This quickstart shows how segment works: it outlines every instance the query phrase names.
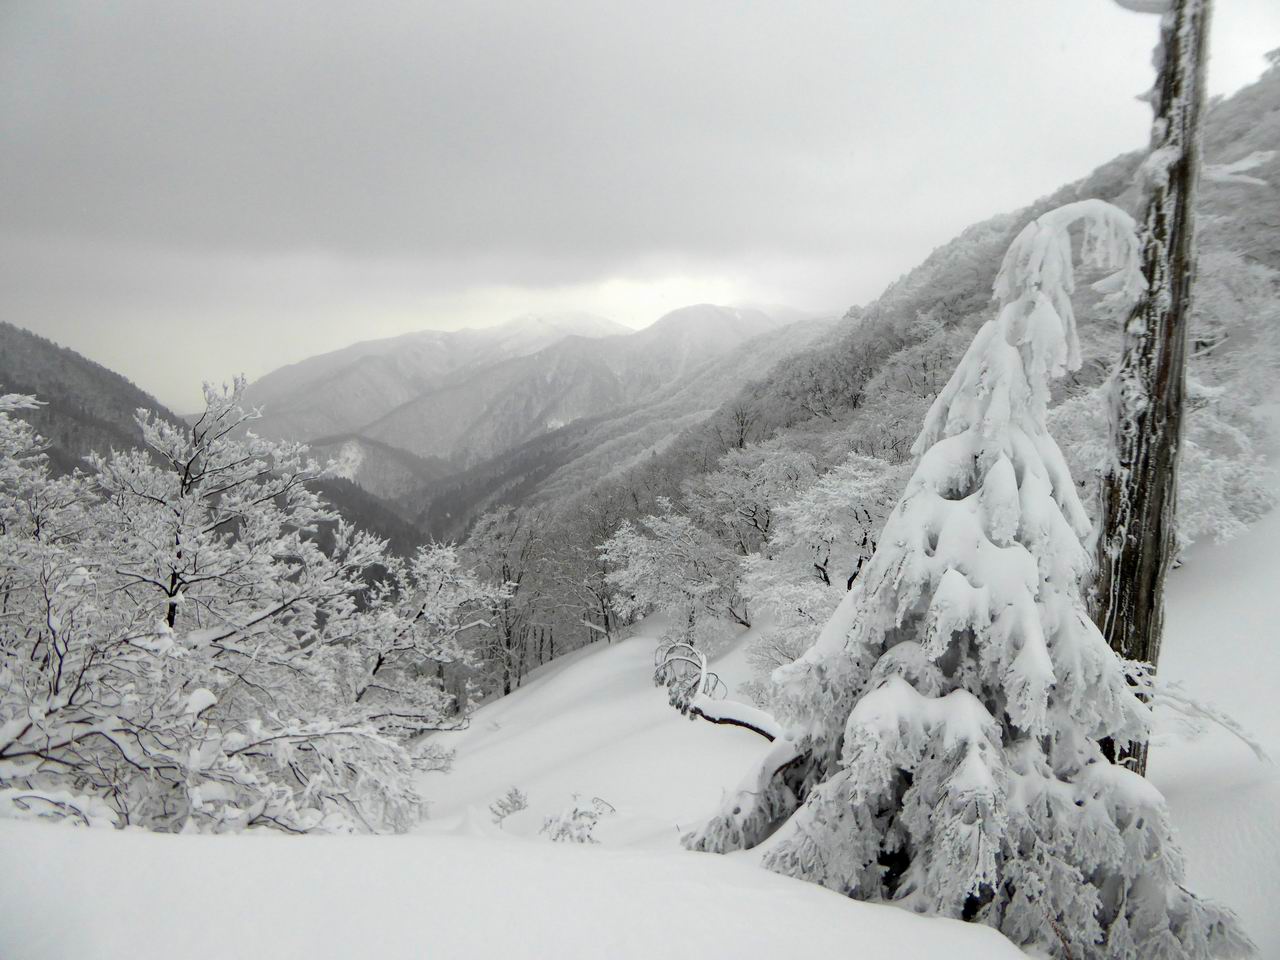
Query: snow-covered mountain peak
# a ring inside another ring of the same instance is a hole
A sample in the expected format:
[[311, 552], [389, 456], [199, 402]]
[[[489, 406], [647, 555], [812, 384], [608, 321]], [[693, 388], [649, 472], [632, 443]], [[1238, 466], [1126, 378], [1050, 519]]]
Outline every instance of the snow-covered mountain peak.
[[687, 337], [695, 333], [700, 336], [730, 334], [740, 338], [743, 334], [751, 336], [785, 325], [791, 318], [779, 318], [761, 309], [746, 307], [738, 307], [703, 303], [682, 307], [665, 314], [642, 332], [652, 336], [674, 336]]
[[573, 311], [544, 313], [532, 312], [517, 316], [498, 326], [488, 329], [505, 334], [520, 332], [539, 333], [545, 335], [600, 337], [633, 333], [632, 329], [607, 318], [586, 312]]

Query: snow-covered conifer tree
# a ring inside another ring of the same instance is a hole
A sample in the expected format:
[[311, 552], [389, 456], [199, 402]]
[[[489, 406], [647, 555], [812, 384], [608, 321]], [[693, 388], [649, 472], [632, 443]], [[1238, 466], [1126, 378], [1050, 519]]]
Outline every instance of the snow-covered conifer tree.
[[981, 330], [930, 410], [914, 449], [918, 464], [901, 500], [885, 524], [876, 554], [810, 651], [773, 675], [789, 734], [778, 742], [766, 766], [690, 844], [715, 851], [759, 842], [808, 794], [765, 857], [767, 866], [855, 897], [990, 924], [1019, 944], [1065, 958], [1242, 956], [1249, 945], [1229, 912], [1197, 899], [1182, 886], [1182, 865], [1161, 795], [1139, 775], [1108, 762], [1098, 741], [1143, 737], [1149, 712], [1127, 684], [1123, 665], [1088, 617], [1082, 587], [1090, 562], [1082, 541], [1091, 529], [1060, 450], [1045, 426], [1050, 382], [1081, 362], [1070, 296], [1074, 285], [1070, 226], [1084, 223], [1084, 262], [1116, 272], [1095, 285], [1114, 300], [1131, 299], [1141, 288], [1133, 220], [1102, 201], [1086, 200], [1049, 212], [1025, 228], [1011, 245], [994, 286], [1000, 310]]

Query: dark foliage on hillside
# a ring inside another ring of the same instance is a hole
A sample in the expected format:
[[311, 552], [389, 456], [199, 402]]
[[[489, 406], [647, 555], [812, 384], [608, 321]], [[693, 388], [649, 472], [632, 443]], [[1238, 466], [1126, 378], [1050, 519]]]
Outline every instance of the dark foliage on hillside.
[[0, 323], [0, 391], [35, 395], [44, 406], [24, 416], [51, 445], [48, 454], [51, 464], [61, 473], [75, 469], [92, 450], [103, 454], [113, 447], [120, 449], [137, 445], [141, 439], [133, 419], [137, 409], [145, 407], [176, 423], [179, 418], [121, 375], [47, 339], [8, 323]]
[[[133, 418], [138, 408], [146, 408], [177, 424], [181, 419], [121, 375], [47, 339], [7, 323], [0, 323], [0, 392], [35, 395], [43, 406], [22, 414], [48, 443], [46, 454], [55, 470], [66, 473], [83, 466], [87, 454], [138, 446], [142, 440]], [[389, 541], [394, 552], [407, 553], [426, 539], [416, 527], [396, 515], [386, 505], [346, 480], [325, 480], [321, 486], [326, 497], [350, 521]]]
[[520, 504], [558, 469], [582, 452], [582, 442], [597, 422], [597, 418], [583, 418], [450, 477], [430, 492], [428, 500], [418, 516], [418, 524], [435, 539], [454, 540], [463, 538], [476, 517], [499, 504]]
[[390, 552], [405, 557], [428, 539], [421, 529], [404, 519], [380, 499], [368, 493], [349, 480], [338, 478], [319, 481], [315, 486], [324, 498], [336, 508], [348, 522], [388, 541]]

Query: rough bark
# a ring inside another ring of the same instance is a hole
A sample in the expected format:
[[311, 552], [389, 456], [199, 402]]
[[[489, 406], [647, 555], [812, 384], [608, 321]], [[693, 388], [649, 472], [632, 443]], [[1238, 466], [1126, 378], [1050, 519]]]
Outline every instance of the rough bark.
[[[1142, 267], [1148, 287], [1128, 318], [1122, 357], [1112, 383], [1114, 459], [1103, 481], [1095, 620], [1110, 644], [1123, 657], [1157, 664], [1161, 645], [1165, 577], [1174, 554], [1178, 463], [1182, 440], [1186, 358], [1194, 262], [1193, 209], [1199, 163], [1198, 131], [1202, 111], [1209, 0], [1177, 0], [1163, 17], [1157, 58], [1158, 76], [1152, 99], [1155, 116], [1151, 155], [1142, 169], [1148, 179], [1149, 194], [1142, 235]], [[1143, 773], [1146, 765], [1146, 743], [1121, 746], [1119, 759]]]

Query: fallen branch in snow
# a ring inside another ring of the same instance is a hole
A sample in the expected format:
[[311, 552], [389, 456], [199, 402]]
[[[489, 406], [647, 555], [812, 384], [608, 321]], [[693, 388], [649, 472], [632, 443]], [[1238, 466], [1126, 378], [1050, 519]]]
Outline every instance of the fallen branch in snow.
[[718, 853], [754, 847], [770, 835], [798, 809], [821, 774], [821, 767], [810, 750], [785, 737], [778, 737], [769, 751], [726, 798], [719, 813], [708, 823], [682, 837], [682, 844], [688, 849]]
[[725, 699], [726, 685], [709, 667], [705, 654], [688, 642], [673, 641], [659, 646], [655, 656], [654, 684], [667, 687], [671, 704], [687, 717], [704, 719], [712, 723], [742, 727], [772, 742], [781, 735], [781, 727], [770, 714], [744, 703]]
[[744, 703], [726, 700], [717, 700], [701, 695], [694, 698], [685, 712], [691, 717], [697, 717], [716, 724], [737, 726], [751, 731], [772, 742], [778, 739], [781, 733], [778, 723], [770, 714]]
[[726, 689], [718, 675], [709, 670], [707, 657], [689, 642], [675, 640], [660, 644], [655, 653], [654, 684], [667, 687], [672, 705], [686, 714], [693, 700], [700, 696], [711, 697], [722, 696]]

